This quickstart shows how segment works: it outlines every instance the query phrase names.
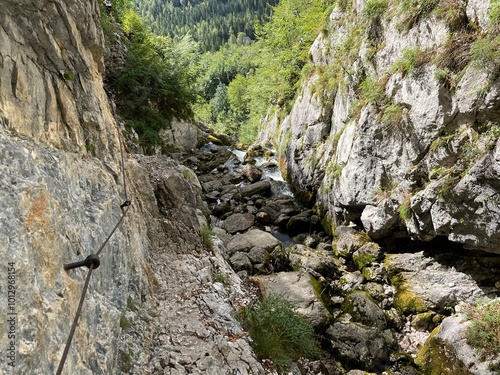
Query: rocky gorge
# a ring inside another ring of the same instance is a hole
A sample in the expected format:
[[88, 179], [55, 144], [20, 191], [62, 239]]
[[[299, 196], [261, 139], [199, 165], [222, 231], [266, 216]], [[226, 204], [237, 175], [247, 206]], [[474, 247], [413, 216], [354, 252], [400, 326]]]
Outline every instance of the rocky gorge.
[[[103, 85], [105, 50], [97, 2], [6, 1], [0, 12], [0, 230], [3, 280], [15, 280], [15, 299], [10, 299], [7, 282], [0, 283], [0, 314], [2, 318], [2, 347], [13, 347], [14, 359], [1, 358], [0, 371], [7, 374], [54, 374], [60, 360], [85, 279], [85, 268], [65, 271], [63, 265], [95, 253], [120, 218], [123, 199], [131, 198], [130, 212], [102, 252], [99, 269], [95, 269], [63, 374], [256, 374], [277, 373], [272, 364], [256, 356], [249, 335], [237, 317], [240, 310], [273, 293], [286, 297], [313, 325], [323, 348], [318, 359], [294, 363], [289, 370], [292, 374], [495, 374], [490, 365], [466, 340], [469, 306], [497, 298], [500, 292], [497, 240], [498, 141], [494, 133], [479, 126], [498, 120], [498, 81], [469, 67], [453, 91], [434, 79], [434, 64], [423, 65], [419, 77], [399, 72], [388, 78], [385, 95], [404, 108], [404, 133], [379, 122], [377, 102], [361, 106], [358, 118], [347, 108], [355, 102], [356, 87], [348, 85], [324, 101], [309, 88], [321, 77], [313, 74], [287, 117], [271, 112], [259, 142], [240, 161], [230, 149], [226, 138], [190, 123], [174, 122], [164, 135], [180, 152], [155, 156], [127, 153], [121, 169], [122, 130]], [[381, 18], [373, 26], [382, 42], [371, 63], [362, 66], [365, 71], [383, 73], [407, 45], [442, 44], [448, 26], [438, 18], [421, 18], [407, 34], [397, 30], [396, 21]], [[346, 37], [339, 19], [347, 10], [337, 6], [330, 18], [332, 32], [320, 35], [311, 50], [312, 62], [319, 66], [333, 62], [332, 50]], [[478, 0], [465, 3], [464, 14], [485, 29], [489, 27], [488, 7]], [[266, 173], [281, 168], [296, 197], [283, 192]], [[366, 1], [354, 1], [349, 14], [362, 16]], [[404, 203], [411, 208], [411, 216], [399, 216]], [[15, 325], [7, 326], [8, 313], [16, 313]]]

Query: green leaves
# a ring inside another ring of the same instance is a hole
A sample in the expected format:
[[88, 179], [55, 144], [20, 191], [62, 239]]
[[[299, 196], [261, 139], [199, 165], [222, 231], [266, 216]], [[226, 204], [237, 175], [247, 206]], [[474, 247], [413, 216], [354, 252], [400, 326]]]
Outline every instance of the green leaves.
[[168, 128], [171, 118], [188, 119], [192, 117], [191, 103], [196, 99], [193, 86], [193, 75], [189, 61], [191, 57], [196, 58], [195, 52], [196, 48], [193, 42], [188, 39], [183, 41], [177, 47], [170, 38], [157, 36], [152, 33], [141, 18], [134, 11], [127, 11], [123, 17], [123, 27], [128, 36], [126, 61], [123, 67], [118, 73], [117, 78], [110, 84], [117, 94], [120, 113], [126, 121], [128, 127], [132, 128], [137, 132], [144, 147], [148, 149], [161, 142], [158, 133], [161, 129]]

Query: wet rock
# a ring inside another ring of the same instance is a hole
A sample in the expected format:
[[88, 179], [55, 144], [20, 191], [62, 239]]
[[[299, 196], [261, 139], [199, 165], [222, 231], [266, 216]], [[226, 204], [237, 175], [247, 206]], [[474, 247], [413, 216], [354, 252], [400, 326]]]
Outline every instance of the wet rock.
[[265, 212], [261, 211], [256, 213], [256, 219], [259, 223], [264, 224], [269, 224], [271, 221], [270, 215]]
[[260, 180], [262, 176], [262, 170], [255, 166], [251, 164], [245, 164], [243, 167], [243, 173], [246, 178], [251, 182], [256, 182]]
[[280, 198], [276, 199], [268, 200], [262, 204], [260, 210], [267, 213], [269, 216], [271, 221], [280, 226], [282, 222], [286, 221], [285, 226], [290, 217], [290, 216], [296, 214], [300, 212], [300, 208], [295, 204], [292, 198]]
[[291, 217], [286, 225], [286, 229], [290, 236], [294, 236], [303, 233], [309, 233], [313, 230], [316, 229], [313, 225], [311, 221], [311, 213], [310, 209], [305, 211]]
[[241, 188], [241, 195], [244, 197], [250, 197], [254, 195], [261, 195], [266, 196], [270, 194], [271, 190], [271, 185], [269, 181], [258, 181], [258, 182], [245, 186]]
[[225, 219], [223, 226], [226, 231], [231, 234], [244, 231], [250, 228], [254, 223], [255, 219], [254, 215], [247, 213], [237, 213], [231, 215]]

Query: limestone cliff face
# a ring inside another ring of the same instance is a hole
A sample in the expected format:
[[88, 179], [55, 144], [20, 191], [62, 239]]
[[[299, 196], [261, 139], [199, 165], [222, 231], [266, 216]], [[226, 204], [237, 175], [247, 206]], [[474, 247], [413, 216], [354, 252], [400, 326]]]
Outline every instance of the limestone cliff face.
[[[498, 141], [498, 121], [500, 114], [500, 82], [493, 64], [482, 68], [461, 58], [469, 53], [472, 40], [490, 30], [489, 1], [454, 2], [456, 22], [476, 28], [474, 32], [465, 31], [442, 15], [452, 8], [442, 8], [428, 14], [411, 17], [392, 2], [377, 15], [370, 6], [378, 2], [359, 0], [346, 9], [336, 8], [330, 16], [328, 30], [318, 37], [311, 49], [311, 74], [304, 81], [298, 97], [290, 113], [280, 122], [279, 112], [269, 117], [261, 138], [278, 138], [277, 144], [285, 163], [288, 178], [297, 194], [305, 200], [316, 203], [319, 211], [336, 224], [352, 221], [360, 223], [374, 239], [396, 234], [423, 240], [444, 236], [467, 247], [498, 253], [500, 203], [498, 199], [500, 170], [500, 145]], [[450, 73], [448, 60], [464, 52], [455, 63], [464, 65]]]
[[9, 1], [3, 2], [0, 14], [0, 50], [1, 80], [0, 91], [2, 99], [0, 110], [0, 119], [5, 129], [13, 129], [34, 139], [63, 150], [84, 152], [91, 149], [114, 158], [117, 135], [110, 123], [111, 116], [110, 109], [102, 84], [103, 60], [103, 37], [99, 22], [99, 9], [97, 1], [81, 2], [73, 1], [65, 2]]
[[[3, 348], [8, 343], [6, 326], [7, 306], [6, 276], [8, 263], [12, 263], [16, 276], [16, 292], [14, 306], [17, 317], [15, 328], [15, 367], [10, 366], [2, 353], [0, 372], [7, 374], [52, 374], [56, 371], [79, 300], [86, 268], [64, 272], [63, 264], [83, 259], [96, 251], [119, 219], [124, 198], [119, 162], [119, 136], [102, 83], [103, 59], [103, 39], [99, 21], [98, 1], [7, 1], [1, 3], [0, 12], [0, 241], [1, 266], [0, 309], [2, 317], [1, 339]], [[135, 206], [126, 222], [113, 237], [101, 255], [101, 266], [94, 272], [81, 317], [63, 373], [84, 374], [115, 373], [119, 359], [116, 341], [120, 330], [119, 321], [132, 289], [137, 295], [147, 290], [147, 279], [143, 269], [147, 255], [148, 241], [145, 215]], [[131, 161], [126, 166], [130, 195], [137, 191], [134, 180], [147, 180], [147, 175]]]

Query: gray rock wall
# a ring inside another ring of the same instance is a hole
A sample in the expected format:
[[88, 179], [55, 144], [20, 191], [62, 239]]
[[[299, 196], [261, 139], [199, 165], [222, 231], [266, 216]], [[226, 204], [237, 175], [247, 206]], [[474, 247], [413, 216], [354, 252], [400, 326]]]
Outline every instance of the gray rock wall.
[[[121, 214], [120, 207], [125, 198], [119, 165], [119, 136], [102, 83], [103, 62], [102, 58], [103, 42], [98, 1], [39, 2], [24, 1], [4, 1], [0, 9], [0, 234], [1, 276], [6, 281], [8, 264], [12, 263], [16, 271], [15, 309], [17, 314], [14, 339], [7, 339], [6, 319], [2, 318], [2, 347], [13, 341], [16, 349], [14, 367], [2, 357], [0, 372], [8, 374], [55, 374], [75, 314], [86, 273], [84, 269], [64, 271], [63, 264], [83, 259], [96, 251], [118, 221]], [[118, 366], [117, 338], [120, 331], [120, 317], [126, 305], [129, 294], [143, 294], [148, 283], [143, 267], [148, 255], [147, 217], [141, 211], [139, 202], [135, 202], [129, 216], [101, 254], [101, 267], [94, 271], [82, 313], [63, 373], [84, 374], [114, 374]], [[127, 162], [129, 193], [137, 192], [135, 180], [147, 179], [134, 163]], [[0, 310], [2, 317], [6, 317], [8, 305], [6, 285], [3, 281], [0, 296]]]
[[[445, 70], [441, 59], [458, 54], [459, 50], [449, 50], [449, 35], [455, 36], [460, 32], [436, 11], [411, 19], [391, 2], [380, 16], [371, 18], [365, 9], [366, 1], [358, 1], [355, 8], [335, 9], [330, 16], [328, 30], [317, 38], [310, 51], [312, 72], [303, 84], [292, 110], [280, 124], [275, 116], [270, 116], [261, 134], [263, 140], [276, 135], [281, 157], [285, 159], [287, 177], [297, 195], [302, 199], [312, 203], [336, 225], [353, 221], [360, 222], [373, 238], [381, 238], [395, 233], [427, 241], [439, 236], [445, 236], [470, 248], [499, 253], [497, 245], [500, 204], [498, 198], [498, 120], [500, 113], [499, 81], [495, 73], [471, 64], [454, 73]], [[489, 31], [489, 3], [475, 1], [463, 4], [461, 24], [472, 23], [485, 33]]]

